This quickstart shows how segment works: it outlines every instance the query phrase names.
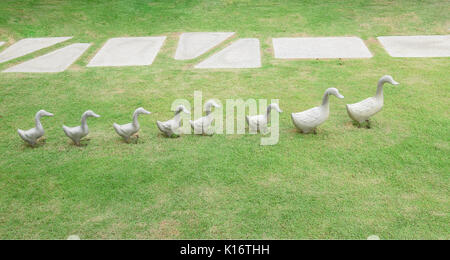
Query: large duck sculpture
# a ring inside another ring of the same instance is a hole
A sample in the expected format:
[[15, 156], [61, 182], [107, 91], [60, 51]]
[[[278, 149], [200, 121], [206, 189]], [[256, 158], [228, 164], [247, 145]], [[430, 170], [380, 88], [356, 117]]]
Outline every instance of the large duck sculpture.
[[251, 133], [255, 133], [258, 131], [264, 134], [269, 132], [268, 127], [268, 123], [270, 122], [270, 118], [271, 112], [273, 109], [278, 112], [280, 113], [283, 111], [279, 108], [279, 104], [273, 103], [268, 106], [265, 114], [258, 115], [252, 116], [246, 116], [246, 121], [249, 126], [249, 129]]
[[148, 111], [141, 107], [137, 109], [136, 109], [133, 114], [133, 119], [132, 123], [121, 125], [114, 123], [113, 126], [117, 134], [123, 138], [127, 143], [129, 142], [131, 137], [134, 136], [136, 137], [136, 141], [139, 137], [138, 132], [140, 129], [140, 125], [138, 121], [138, 116], [141, 114], [148, 114], [152, 113]]
[[40, 138], [44, 136], [45, 132], [43, 127], [41, 123], [41, 118], [45, 116], [48, 117], [53, 117], [53, 114], [48, 112], [44, 110], [41, 110], [36, 113], [35, 118], [35, 127], [31, 129], [27, 130], [23, 130], [19, 129], [17, 131], [20, 137], [26, 142], [30, 145], [34, 147], [37, 143]]
[[190, 114], [190, 110], [189, 112], [183, 105], [181, 105], [176, 108], [175, 112], [175, 116], [170, 120], [164, 122], [158, 121], [157, 120], [157, 125], [159, 129], [162, 133], [168, 137], [171, 137], [175, 135], [179, 135], [180, 134], [178, 130], [180, 128], [181, 118], [181, 113], [183, 112], [189, 114]]
[[212, 107], [219, 108], [220, 106], [214, 100], [210, 100], [206, 102], [205, 106], [206, 116], [200, 118], [194, 121], [191, 120], [189, 121], [193, 130], [194, 130], [194, 134], [209, 135], [213, 135], [214, 133], [214, 129], [212, 129], [211, 125], [214, 120], [214, 115], [212, 112]]
[[81, 118], [81, 124], [80, 126], [72, 127], [68, 127], [64, 125], [63, 124], [63, 129], [66, 135], [67, 136], [73, 141], [75, 145], [80, 146], [80, 140], [84, 137], [88, 135], [89, 131], [87, 123], [87, 118], [90, 117], [98, 118], [101, 116], [91, 111], [93, 110], [89, 110], [84, 113], [83, 114]]
[[329, 95], [333, 95], [341, 99], [344, 98], [339, 92], [337, 88], [328, 88], [325, 92], [322, 100], [322, 104], [320, 106], [309, 109], [305, 111], [291, 114], [292, 120], [294, 124], [301, 132], [306, 134], [312, 132], [316, 133], [316, 128], [328, 119], [329, 115]]
[[370, 128], [370, 123], [369, 119], [381, 110], [384, 104], [383, 87], [385, 83], [389, 83], [393, 85], [399, 85], [399, 83], [394, 80], [391, 76], [385, 74], [378, 82], [376, 94], [374, 97], [370, 97], [357, 103], [351, 104], [347, 104], [347, 111], [350, 118], [357, 122], [360, 128], [363, 122], [367, 122], [367, 127]]

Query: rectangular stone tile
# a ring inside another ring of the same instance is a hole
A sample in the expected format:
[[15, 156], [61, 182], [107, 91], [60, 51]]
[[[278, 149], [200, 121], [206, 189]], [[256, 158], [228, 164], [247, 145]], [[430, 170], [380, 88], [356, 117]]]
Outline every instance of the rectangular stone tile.
[[195, 68], [200, 68], [204, 69], [211, 68], [215, 69], [226, 68], [231, 68], [235, 69], [244, 68], [257, 68], [261, 67], [261, 57], [260, 44], [259, 39], [253, 38], [243, 38], [245, 39], [240, 39], [230, 45], [221, 51], [213, 55], [202, 62], [195, 66]]
[[166, 38], [165, 35], [161, 37], [138, 37], [116, 38], [109, 39], [96, 55], [94, 57], [87, 66], [90, 67], [117, 66], [138, 66], [151, 65], [159, 52]]
[[40, 73], [57, 72], [61, 72], [65, 70], [72, 64], [89, 48], [90, 44], [80, 43], [76, 43], [78, 44], [73, 44], [44, 55], [28, 61], [17, 65], [5, 70], [4, 72], [27, 72]]
[[385, 36], [377, 37], [382, 45], [386, 50], [390, 56], [395, 57], [450, 57], [450, 35], [433, 35], [431, 36]]
[[0, 40], [0, 47], [5, 44], [5, 42], [1, 42]]
[[6, 62], [12, 60], [16, 58], [21, 57], [41, 49], [46, 48], [51, 46], [68, 40], [73, 37], [49, 37], [47, 38], [29, 38], [23, 39], [17, 42], [6, 49], [0, 53], [0, 63]]
[[298, 38], [273, 38], [274, 56], [280, 59], [305, 59], [328, 58], [371, 58], [372, 54], [361, 39], [357, 37], [302, 37]]

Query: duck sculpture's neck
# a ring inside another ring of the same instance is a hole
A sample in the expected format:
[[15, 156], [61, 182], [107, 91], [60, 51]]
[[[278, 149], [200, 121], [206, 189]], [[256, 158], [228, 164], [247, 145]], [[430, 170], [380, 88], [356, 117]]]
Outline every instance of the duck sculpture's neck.
[[384, 78], [383, 78], [378, 81], [377, 90], [375, 97], [378, 99], [384, 100], [383, 99], [383, 85], [388, 81]]
[[270, 118], [271, 110], [273, 109], [271, 105], [270, 104], [267, 108], [266, 114], [266, 118]]
[[88, 117], [87, 113], [84, 113], [82, 116], [81, 123], [81, 127], [83, 130], [87, 130], [88, 128], [87, 121], [87, 117]]
[[272, 110], [275, 109], [277, 113], [278, 112], [282, 112], [278, 106], [279, 105], [272, 103], [274, 104], [270, 104], [267, 108], [265, 117], [266, 117], [267, 122], [269, 122], [271, 118], [270, 115]]
[[181, 114], [183, 110], [181, 109], [175, 112], [175, 116], [174, 116], [173, 120], [178, 123], [181, 121]]
[[40, 112], [38, 112], [35, 117], [35, 121], [36, 129], [41, 130], [39, 131], [43, 131], [43, 127], [41, 123], [41, 121], [40, 121], [42, 116]]
[[330, 92], [326, 91], [323, 97], [321, 106], [320, 106], [322, 110], [329, 111], [329, 93]]
[[140, 113], [137, 111], [135, 111], [133, 115], [133, 121], [132, 123], [134, 127], [139, 128], [139, 126], [140, 126], [138, 121], [138, 117]]
[[211, 103], [207, 103], [206, 106], [205, 110], [206, 112], [206, 116], [208, 116], [212, 115], [212, 110], [213, 104]]

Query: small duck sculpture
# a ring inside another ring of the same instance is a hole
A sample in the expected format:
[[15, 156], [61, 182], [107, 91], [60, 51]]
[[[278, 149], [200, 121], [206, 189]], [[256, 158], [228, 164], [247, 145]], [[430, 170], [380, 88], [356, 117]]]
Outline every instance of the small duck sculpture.
[[141, 114], [146, 114], [148, 115], [152, 113], [148, 111], [141, 107], [135, 110], [133, 114], [133, 119], [132, 123], [121, 125], [114, 123], [113, 126], [118, 135], [122, 137], [126, 142], [130, 141], [131, 136], [136, 136], [134, 137], [139, 138], [138, 132], [140, 129], [140, 125], [138, 121], [138, 116]]
[[361, 127], [361, 123], [367, 122], [367, 127], [370, 128], [370, 123], [369, 118], [379, 112], [382, 108], [384, 103], [383, 90], [383, 86], [385, 83], [389, 83], [393, 85], [399, 85], [399, 83], [394, 80], [391, 76], [387, 75], [381, 77], [378, 83], [376, 95], [373, 97], [368, 98], [357, 103], [351, 104], [346, 104], [348, 114], [354, 121], [358, 122], [359, 127]]
[[194, 134], [211, 135], [215, 134], [214, 133], [214, 129], [211, 129], [211, 125], [214, 120], [213, 114], [212, 111], [212, 107], [219, 108], [220, 106], [214, 100], [210, 100], [206, 102], [205, 106], [206, 116], [200, 118], [194, 121], [191, 120], [189, 121], [193, 130], [194, 130]]
[[89, 110], [84, 113], [83, 114], [81, 118], [81, 126], [73, 127], [68, 127], [64, 125], [63, 124], [63, 129], [66, 135], [71, 139], [72, 139], [75, 144], [75, 145], [80, 146], [80, 140], [87, 135], [88, 135], [89, 131], [87, 123], [87, 118], [89, 117], [93, 117], [98, 118], [101, 116], [91, 111], [93, 110]]
[[158, 121], [157, 120], [157, 125], [160, 131], [168, 137], [170, 137], [174, 135], [178, 135], [178, 129], [180, 128], [181, 116], [181, 112], [185, 113], [190, 114], [190, 110], [189, 112], [183, 105], [181, 105], [176, 108], [175, 112], [175, 116], [170, 120], [164, 122]]
[[316, 135], [316, 128], [324, 122], [326, 121], [329, 116], [329, 95], [333, 95], [341, 99], [345, 97], [339, 93], [338, 89], [334, 88], [328, 88], [325, 92], [323, 97], [321, 106], [315, 107], [305, 111], [291, 114], [292, 120], [295, 126], [303, 133], [307, 133], [314, 132]]
[[268, 128], [267, 126], [270, 121], [270, 116], [272, 109], [274, 109], [278, 112], [280, 113], [283, 111], [279, 108], [279, 104], [273, 103], [268, 106], [265, 114], [252, 116], [246, 116], [246, 121], [249, 126], [249, 130], [254, 133], [258, 131], [264, 134], [268, 132]]
[[41, 118], [45, 116], [49, 117], [53, 117], [54, 115], [44, 110], [41, 110], [36, 113], [35, 118], [35, 128], [30, 129], [25, 131], [24, 130], [18, 129], [17, 131], [19, 135], [23, 140], [29, 144], [34, 147], [37, 143], [40, 138], [44, 136], [45, 132], [43, 127], [41, 123]]

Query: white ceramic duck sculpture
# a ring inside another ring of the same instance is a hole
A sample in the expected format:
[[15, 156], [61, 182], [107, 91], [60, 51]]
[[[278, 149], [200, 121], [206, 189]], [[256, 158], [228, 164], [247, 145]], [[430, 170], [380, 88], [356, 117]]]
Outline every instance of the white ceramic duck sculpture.
[[262, 133], [266, 133], [268, 132], [268, 128], [267, 126], [270, 119], [271, 110], [274, 109], [278, 112], [281, 113], [282, 111], [276, 103], [273, 103], [268, 106], [265, 114], [252, 116], [246, 116], [246, 120], [250, 131], [255, 132], [259, 131]]
[[118, 135], [120, 135], [127, 143], [133, 135], [139, 138], [137, 134], [140, 128], [140, 125], [138, 121], [138, 116], [141, 114], [148, 114], [152, 113], [148, 111], [141, 107], [137, 109], [136, 109], [133, 115], [133, 122], [128, 124], [120, 125], [114, 123], [113, 126]]
[[53, 117], [53, 114], [48, 112], [44, 110], [41, 110], [36, 113], [35, 118], [35, 128], [30, 129], [25, 131], [24, 130], [18, 129], [17, 131], [20, 137], [26, 142], [32, 146], [36, 146], [37, 140], [43, 136], [44, 136], [45, 132], [40, 120], [41, 120], [41, 117], [45, 116], [49, 117]]
[[177, 130], [180, 128], [181, 116], [181, 112], [186, 112], [184, 113], [190, 114], [190, 110], [189, 112], [183, 105], [179, 105], [175, 111], [175, 116], [170, 120], [164, 122], [158, 121], [157, 120], [157, 125], [160, 131], [167, 136], [170, 137], [173, 135], [177, 135], [179, 134]]
[[210, 135], [214, 134], [214, 130], [212, 128], [211, 130], [211, 125], [214, 119], [212, 111], [212, 107], [219, 108], [220, 106], [214, 100], [210, 100], [206, 102], [205, 106], [206, 116], [200, 118], [194, 121], [191, 120], [189, 121], [193, 130], [194, 130], [194, 134]]
[[78, 147], [80, 144], [80, 140], [87, 135], [88, 135], [89, 131], [87, 123], [87, 119], [88, 117], [92, 117], [99, 118], [100, 116], [90, 110], [89, 110], [84, 113], [83, 114], [81, 118], [81, 126], [73, 127], [68, 127], [64, 125], [63, 124], [63, 129], [65, 133], [69, 138], [73, 140], [73, 141]]
[[333, 95], [341, 99], [344, 98], [339, 92], [337, 88], [328, 88], [325, 92], [323, 98], [321, 106], [315, 107], [305, 111], [291, 114], [292, 120], [295, 126], [303, 133], [309, 133], [312, 131], [316, 134], [316, 128], [325, 121], [326, 121], [329, 116], [329, 95]]
[[351, 104], [346, 104], [348, 114], [351, 118], [359, 123], [360, 126], [365, 120], [368, 124], [369, 129], [370, 127], [370, 123], [369, 118], [379, 112], [382, 108], [384, 103], [383, 90], [383, 86], [385, 83], [389, 83], [393, 85], [399, 85], [399, 83], [394, 80], [391, 76], [385, 74], [378, 82], [377, 91], [375, 96], [366, 99], [357, 103]]

